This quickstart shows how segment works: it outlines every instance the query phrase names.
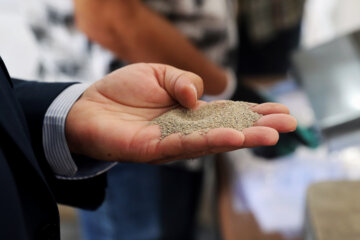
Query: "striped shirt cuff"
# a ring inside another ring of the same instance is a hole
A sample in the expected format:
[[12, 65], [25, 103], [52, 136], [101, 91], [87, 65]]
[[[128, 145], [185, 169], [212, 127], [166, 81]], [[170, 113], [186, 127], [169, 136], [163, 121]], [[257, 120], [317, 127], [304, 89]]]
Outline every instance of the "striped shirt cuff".
[[80, 179], [89, 178], [100, 174], [116, 164], [112, 162], [102, 162], [93, 160], [89, 162], [88, 166], [84, 166], [84, 164], [77, 165], [72, 156], [68, 147], [65, 134], [65, 126], [66, 118], [72, 106], [76, 101], [88, 87], [88, 84], [74, 84], [63, 91], [52, 103], [49, 107], [45, 115], [43, 126], [43, 145], [46, 158], [57, 178], [62, 179]]

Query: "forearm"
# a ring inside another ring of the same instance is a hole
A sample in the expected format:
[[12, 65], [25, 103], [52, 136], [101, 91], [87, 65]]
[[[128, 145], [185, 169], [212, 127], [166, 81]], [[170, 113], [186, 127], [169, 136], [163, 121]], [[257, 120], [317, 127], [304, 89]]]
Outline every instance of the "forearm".
[[[141, 62], [154, 62], [163, 63], [175, 66], [179, 68], [194, 72], [201, 76], [204, 80], [205, 90], [205, 94], [215, 95], [220, 93], [226, 88], [226, 76], [224, 71], [193, 46], [190, 41], [165, 19], [148, 9], [140, 2], [136, 1], [124, 4], [122, 1], [110, 1], [111, 4], [107, 4], [95, 9], [108, 13], [104, 21], [105, 16], [98, 17], [97, 27], [80, 18], [84, 18], [81, 8], [87, 8], [89, 11], [89, 6], [85, 5], [77, 6], [77, 18], [78, 26], [93, 40], [99, 43], [109, 49], [121, 59], [130, 63]], [[125, 11], [123, 5], [133, 5]]]

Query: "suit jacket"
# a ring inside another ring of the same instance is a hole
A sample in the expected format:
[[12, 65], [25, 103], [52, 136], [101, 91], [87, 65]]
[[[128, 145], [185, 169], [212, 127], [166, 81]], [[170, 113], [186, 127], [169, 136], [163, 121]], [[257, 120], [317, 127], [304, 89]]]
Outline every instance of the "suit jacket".
[[0, 57], [0, 195], [0, 239], [4, 240], [43, 239], [59, 239], [59, 216], [56, 202], [72, 205], [89, 209], [94, 209], [103, 201], [106, 182], [104, 175], [90, 179], [73, 181], [69, 180], [60, 180], [55, 178], [45, 158], [42, 146], [42, 122], [48, 107], [60, 92], [72, 83], [40, 83], [11, 79]]

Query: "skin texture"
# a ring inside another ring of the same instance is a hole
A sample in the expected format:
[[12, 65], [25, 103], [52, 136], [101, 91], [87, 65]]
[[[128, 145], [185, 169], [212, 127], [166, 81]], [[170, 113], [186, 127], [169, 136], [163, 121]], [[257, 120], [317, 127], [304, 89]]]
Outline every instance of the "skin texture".
[[296, 120], [290, 115], [287, 107], [276, 103], [267, 103], [253, 106], [253, 110], [265, 115], [256, 122], [255, 126], [245, 129], [241, 132], [231, 129], [214, 129], [205, 134], [194, 133], [184, 136], [180, 134], [173, 134], [161, 140], [161, 134], [159, 126], [148, 124], [152, 119], [180, 105], [189, 108], [196, 108], [206, 103], [198, 100], [203, 92], [203, 83], [200, 77], [192, 73], [180, 70], [171, 66], [159, 64], [141, 64], [130, 65], [113, 72], [90, 86], [73, 106], [68, 115], [66, 122], [66, 136], [71, 152], [89, 156], [101, 160], [107, 160], [125, 162], [164, 163], [173, 160], [190, 158], [242, 148], [276, 144], [278, 137], [278, 132], [288, 132], [296, 129]]
[[226, 86], [227, 82], [226, 74], [222, 68], [210, 60], [203, 54], [179, 31], [166, 19], [146, 7], [142, 0], [74, 0], [75, 10], [75, 18], [77, 26], [83, 32], [93, 41], [98, 43], [112, 52], [120, 59], [126, 62], [132, 63], [145, 62], [152, 62], [168, 64], [197, 74], [203, 78], [204, 82], [204, 94], [215, 95], [222, 93]]

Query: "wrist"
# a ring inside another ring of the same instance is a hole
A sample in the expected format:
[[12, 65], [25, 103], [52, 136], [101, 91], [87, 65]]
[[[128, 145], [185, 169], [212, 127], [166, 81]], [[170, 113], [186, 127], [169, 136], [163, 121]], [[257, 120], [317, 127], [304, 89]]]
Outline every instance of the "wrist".
[[207, 70], [205, 72], [199, 73], [202, 78], [204, 82], [204, 94], [211, 95], [217, 95], [222, 93], [225, 89], [227, 84], [227, 80], [226, 71], [218, 67], [214, 67], [216, 68], [203, 68]]
[[217, 100], [230, 99], [233, 95], [236, 89], [237, 85], [237, 79], [233, 70], [229, 69], [224, 70], [226, 78], [225, 82], [226, 84], [224, 89], [218, 94], [217, 95], [207, 94], [204, 95], [203, 98], [206, 101], [212, 101]]

